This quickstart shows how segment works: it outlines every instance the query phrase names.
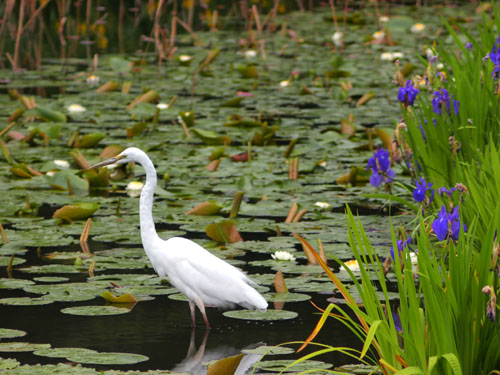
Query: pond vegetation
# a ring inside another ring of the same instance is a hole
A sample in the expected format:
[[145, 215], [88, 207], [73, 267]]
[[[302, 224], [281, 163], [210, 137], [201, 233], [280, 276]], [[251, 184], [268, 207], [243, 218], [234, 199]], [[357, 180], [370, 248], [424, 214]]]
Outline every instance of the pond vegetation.
[[[10, 374], [180, 373], [205, 374], [251, 373], [338, 373], [437, 374], [498, 373], [500, 366], [496, 312], [499, 209], [498, 119], [499, 13], [496, 5], [476, 4], [418, 6], [358, 2], [315, 7], [291, 12], [289, 3], [252, 5], [209, 3], [199, 7], [150, 1], [137, 9], [122, 1], [109, 7], [90, 2], [85, 17], [82, 3], [7, 1], [2, 9], [1, 46], [0, 116], [6, 123], [0, 131], [2, 206], [0, 213], [0, 308], [3, 316], [0, 332], [0, 368]], [[182, 236], [192, 239], [218, 257], [246, 271], [270, 306], [266, 312], [239, 310], [207, 312], [214, 329], [191, 331], [187, 299], [154, 271], [141, 246], [138, 203], [145, 176], [142, 167], [131, 165], [89, 170], [90, 166], [117, 154], [128, 147], [140, 147], [154, 159], [158, 177], [153, 213], [160, 237]], [[310, 355], [294, 352], [301, 345]]]

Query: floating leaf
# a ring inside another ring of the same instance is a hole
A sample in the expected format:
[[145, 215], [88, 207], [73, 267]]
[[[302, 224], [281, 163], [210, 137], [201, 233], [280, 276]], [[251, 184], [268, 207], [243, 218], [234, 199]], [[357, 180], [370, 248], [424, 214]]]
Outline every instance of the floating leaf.
[[295, 360], [270, 360], [268, 361], [261, 361], [256, 364], [256, 367], [262, 370], [268, 371], [279, 372], [285, 371], [290, 372], [301, 372], [313, 369], [321, 370], [322, 369], [330, 369], [333, 365], [329, 363], [321, 362], [323, 361], [305, 360], [300, 362], [291, 367], [289, 367]]
[[36, 277], [32, 279], [38, 282], [50, 283], [61, 282], [65, 282], [69, 280], [67, 277], [48, 276], [44, 276], [40, 277]]
[[97, 144], [104, 138], [106, 137], [106, 134], [99, 132], [95, 132], [93, 133], [85, 134], [79, 138], [75, 145], [75, 147], [82, 148], [89, 148], [93, 147]]
[[284, 293], [274, 293], [264, 294], [264, 296], [268, 302], [299, 302], [306, 301], [311, 299], [311, 296], [306, 294], [296, 293], [291, 293], [288, 292]]
[[146, 130], [149, 124], [150, 123], [144, 122], [137, 122], [132, 125], [132, 127], [126, 127], [126, 134], [127, 138], [133, 138], [133, 137], [142, 133]]
[[77, 306], [75, 307], [71, 307], [62, 309], [61, 312], [65, 314], [84, 316], [99, 316], [112, 315], [125, 314], [131, 311], [127, 308], [121, 308], [113, 306]]
[[243, 349], [242, 352], [245, 353], [249, 354], [266, 355], [282, 355], [294, 353], [295, 351], [294, 349], [282, 346], [269, 346], [263, 345], [265, 346], [260, 346], [254, 349]]
[[367, 183], [369, 180], [369, 172], [364, 169], [365, 168], [356, 167], [352, 167], [349, 173], [346, 174], [341, 176], [336, 179], [337, 184], [343, 185], [347, 184], [351, 184], [355, 185], [359, 183]]
[[223, 207], [222, 205], [217, 202], [213, 201], [206, 201], [208, 202], [203, 202], [194, 207], [185, 213], [187, 215], [214, 215], [218, 213]]
[[194, 125], [194, 110], [191, 110], [186, 112], [180, 111], [178, 112], [179, 116], [182, 121], [186, 126], [190, 127]]
[[59, 218], [70, 222], [73, 220], [85, 219], [91, 216], [100, 206], [96, 203], [78, 203], [71, 205], [66, 205], [60, 208], [53, 214], [52, 218]]
[[45, 120], [45, 121], [58, 122], [67, 122], [67, 118], [65, 114], [40, 105], [36, 105], [35, 110], [41, 118]]
[[292, 311], [282, 310], [271, 310], [269, 309], [265, 311], [253, 310], [238, 310], [226, 311], [222, 314], [227, 317], [232, 318], [246, 320], [260, 320], [265, 321], [286, 320], [293, 319], [297, 317], [298, 313]]
[[8, 359], [0, 358], [0, 370], [9, 370], [17, 368], [20, 364], [17, 360], [13, 359]]
[[95, 90], [95, 92], [99, 93], [115, 91], [119, 89], [120, 88], [120, 84], [118, 82], [114, 81], [108, 81]]
[[132, 67], [132, 63], [124, 58], [114, 56], [110, 58], [108, 62], [111, 69], [117, 73], [123, 74], [126, 73], [130, 72]]
[[159, 99], [159, 95], [156, 91], [152, 90], [150, 90], [144, 93], [145, 94], [140, 95], [135, 99], [127, 106], [127, 110], [131, 110], [133, 107], [139, 103], [149, 102], [153, 102], [158, 100]]
[[127, 353], [99, 352], [86, 352], [82, 351], [65, 357], [69, 361], [81, 363], [85, 364], [108, 365], [123, 365], [134, 364], [142, 362], [149, 360], [147, 356], [137, 354]]
[[35, 355], [52, 358], [65, 358], [71, 355], [78, 355], [83, 354], [98, 353], [97, 351], [89, 349], [83, 348], [47, 348], [45, 349], [37, 350], [32, 353]]
[[110, 145], [106, 147], [105, 147], [99, 156], [102, 160], [105, 160], [115, 156], [122, 152], [125, 148], [123, 146], [117, 145]]
[[226, 145], [231, 143], [231, 138], [227, 136], [220, 136], [216, 133], [211, 131], [204, 130], [199, 128], [192, 128], [191, 131], [199, 138], [205, 143], [209, 145], [219, 145], [223, 144]]
[[29, 297], [12, 297], [8, 298], [4, 298], [0, 299], [0, 304], [4, 305], [19, 306], [29, 306], [44, 305], [49, 304], [53, 302], [53, 300], [50, 300], [43, 297], [37, 297], [33, 298]]
[[257, 67], [254, 65], [238, 65], [237, 64], [236, 69], [240, 75], [244, 78], [250, 79], [253, 78], [257, 78], [259, 77], [259, 73]]
[[370, 91], [366, 93], [361, 96], [356, 103], [356, 107], [362, 106], [363, 105], [367, 103], [374, 98], [375, 98], [375, 93]]
[[40, 344], [25, 342], [0, 342], [0, 352], [27, 352], [39, 350], [49, 348], [51, 344]]
[[123, 294], [119, 296], [114, 295], [108, 291], [101, 293], [101, 297], [102, 297], [107, 301], [113, 303], [135, 303], [139, 301], [132, 295], [130, 294]]
[[392, 152], [393, 138], [388, 132], [380, 128], [376, 127], [375, 126], [375, 131], [377, 135], [381, 140], [383, 143], [385, 148]]
[[241, 102], [246, 98], [242, 96], [238, 96], [228, 100], [220, 105], [222, 107], [239, 107], [241, 103]]
[[233, 375], [238, 367], [241, 361], [245, 354], [240, 354], [238, 355], [221, 359], [209, 365], [207, 369], [207, 375]]
[[21, 337], [26, 335], [26, 332], [24, 331], [19, 330], [11, 329], [0, 328], [0, 339], [9, 338]]
[[206, 234], [212, 239], [218, 242], [228, 243], [232, 243], [240, 241], [243, 241], [238, 231], [235, 226], [233, 221], [228, 220], [217, 223], [209, 224], [206, 228]]

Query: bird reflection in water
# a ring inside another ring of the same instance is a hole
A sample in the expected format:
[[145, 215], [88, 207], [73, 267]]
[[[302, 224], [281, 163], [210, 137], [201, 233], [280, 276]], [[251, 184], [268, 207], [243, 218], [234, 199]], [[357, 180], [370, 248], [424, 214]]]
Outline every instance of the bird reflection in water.
[[[218, 345], [217, 347], [206, 350], [206, 345], [210, 331], [206, 330], [202, 343], [196, 351], [195, 336], [195, 330], [192, 328], [190, 343], [186, 358], [172, 369], [173, 372], [185, 372], [194, 375], [207, 375], [207, 362], [216, 361], [229, 357], [241, 354], [243, 349], [253, 349], [257, 347], [265, 345], [266, 344], [261, 342], [259, 343], [250, 345], [240, 350], [234, 347], [227, 345]], [[263, 356], [259, 354], [253, 354], [243, 353], [245, 354], [235, 372], [234, 375], [245, 375], [250, 374], [254, 365]]]

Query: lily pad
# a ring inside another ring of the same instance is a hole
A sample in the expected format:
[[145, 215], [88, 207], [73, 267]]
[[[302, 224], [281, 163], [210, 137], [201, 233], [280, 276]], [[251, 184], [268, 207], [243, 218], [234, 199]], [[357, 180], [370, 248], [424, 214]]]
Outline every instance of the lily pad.
[[223, 315], [230, 318], [246, 320], [258, 320], [265, 321], [286, 320], [293, 319], [297, 317], [298, 313], [292, 311], [282, 310], [268, 310], [264, 311], [254, 310], [233, 310], [229, 311], [224, 311]]
[[84, 348], [45, 348], [47, 349], [37, 350], [32, 353], [35, 355], [53, 358], [65, 358], [71, 355], [76, 355], [92, 353], [97, 353], [97, 351]]
[[21, 337], [26, 335], [26, 332], [24, 331], [14, 329], [10, 329], [0, 328], [0, 339], [7, 338]]
[[312, 297], [306, 294], [294, 293], [268, 293], [270, 294], [265, 294], [264, 297], [269, 302], [297, 302], [306, 301], [312, 298]]
[[312, 360], [305, 360], [297, 364], [292, 367], [287, 367], [295, 361], [293, 360], [270, 360], [268, 361], [262, 361], [257, 363], [256, 367], [262, 370], [280, 372], [285, 370], [285, 368], [287, 372], [299, 372], [316, 369], [319, 370], [325, 370], [330, 368], [334, 365], [325, 362]]
[[260, 346], [254, 349], [243, 349], [242, 352], [247, 354], [268, 355], [282, 355], [294, 353], [295, 351], [294, 349], [283, 346], [269, 346], [263, 345], [265, 346]]
[[61, 312], [65, 314], [84, 316], [97, 316], [114, 315], [125, 314], [131, 311], [127, 308], [121, 308], [113, 306], [77, 306], [75, 307], [71, 307], [62, 309]]
[[36, 281], [38, 282], [49, 283], [65, 282], [69, 280], [67, 277], [49, 276], [42, 276], [40, 277], [36, 277], [32, 279]]
[[50, 348], [50, 344], [41, 344], [25, 342], [0, 342], [0, 352], [27, 352]]
[[76, 353], [65, 357], [69, 361], [87, 364], [110, 365], [125, 365], [134, 364], [142, 362], [149, 360], [147, 356], [137, 354], [127, 353], [101, 352], [85, 352], [81, 351], [83, 352]]
[[9, 298], [4, 298], [0, 299], [0, 304], [6, 305], [21, 306], [27, 306], [44, 305], [49, 304], [53, 302], [52, 300], [41, 297], [37, 297], [33, 298], [29, 297], [11, 297]]

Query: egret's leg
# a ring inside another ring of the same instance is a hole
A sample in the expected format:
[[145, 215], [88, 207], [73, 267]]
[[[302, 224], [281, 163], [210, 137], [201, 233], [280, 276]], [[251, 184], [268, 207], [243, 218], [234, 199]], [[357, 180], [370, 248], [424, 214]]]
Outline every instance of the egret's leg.
[[205, 306], [202, 300], [198, 298], [198, 299], [195, 300], [196, 305], [202, 314], [204, 320], [206, 325], [206, 328], [209, 329], [211, 328], [205, 311]]
[[195, 305], [190, 299], [189, 301], [189, 305], [191, 313], [192, 325], [193, 329], [195, 326]]

